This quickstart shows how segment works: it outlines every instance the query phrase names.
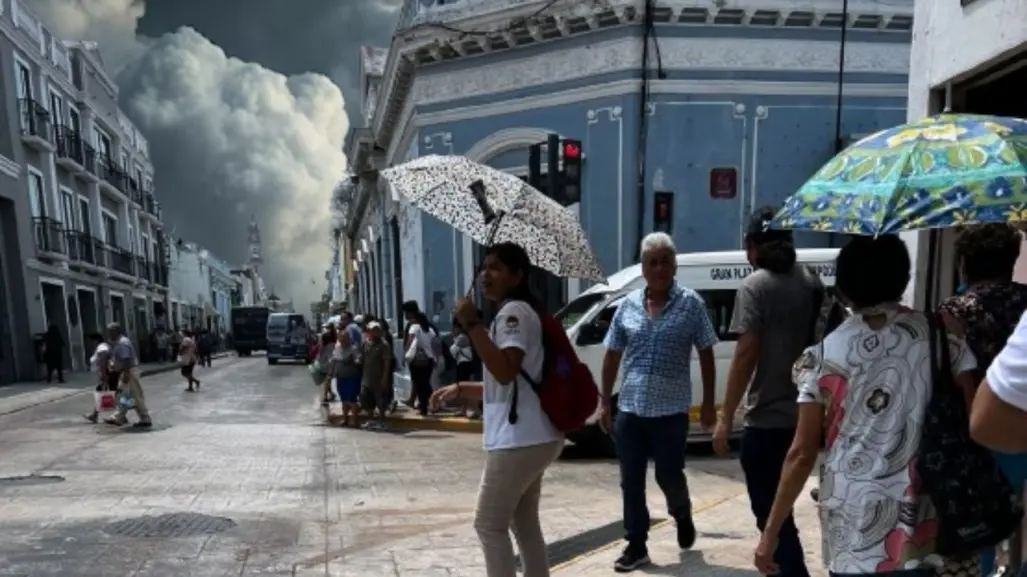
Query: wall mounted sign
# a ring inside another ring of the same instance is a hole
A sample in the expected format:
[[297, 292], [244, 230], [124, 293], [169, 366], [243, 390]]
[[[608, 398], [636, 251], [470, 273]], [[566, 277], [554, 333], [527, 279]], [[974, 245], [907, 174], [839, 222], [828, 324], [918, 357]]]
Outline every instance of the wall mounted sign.
[[710, 197], [714, 199], [734, 199], [737, 195], [737, 169], [733, 167], [720, 167], [711, 169], [710, 173], [709, 190]]

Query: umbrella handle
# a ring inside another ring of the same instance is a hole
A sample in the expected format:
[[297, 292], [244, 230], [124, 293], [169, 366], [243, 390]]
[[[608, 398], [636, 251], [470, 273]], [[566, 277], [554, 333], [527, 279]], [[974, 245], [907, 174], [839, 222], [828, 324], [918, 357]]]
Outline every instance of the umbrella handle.
[[[490, 247], [493, 243], [504, 214], [501, 212], [492, 220], [490, 229], [487, 235], [485, 247]], [[484, 264], [484, 254], [476, 266], [474, 274], [472, 278], [472, 283], [466, 293], [464, 298], [471, 298], [479, 280], [480, 273]]]

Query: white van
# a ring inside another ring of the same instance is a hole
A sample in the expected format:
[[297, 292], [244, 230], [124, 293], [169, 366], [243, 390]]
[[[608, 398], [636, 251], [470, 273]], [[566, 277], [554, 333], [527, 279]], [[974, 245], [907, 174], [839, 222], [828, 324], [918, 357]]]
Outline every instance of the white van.
[[[678, 285], [696, 290], [704, 299], [720, 341], [714, 348], [716, 364], [716, 395], [718, 409], [725, 393], [727, 376], [737, 337], [728, 331], [737, 292], [742, 282], [752, 271], [745, 250], [701, 253], [679, 254], [676, 258], [677, 267], [676, 278]], [[610, 276], [605, 284], [592, 286], [554, 315], [562, 323], [581, 360], [589, 366], [596, 382], [600, 383], [601, 367], [605, 349], [602, 344], [614, 312], [627, 294], [645, 285], [640, 265], [633, 265]], [[797, 253], [797, 262], [816, 271], [828, 289], [834, 285], [835, 262], [839, 249], [799, 249]], [[690, 409], [690, 442], [708, 441], [712, 432], [702, 430], [698, 423], [698, 412], [702, 397], [702, 383], [697, 356], [693, 355], [691, 365], [692, 400], [695, 404]], [[588, 427], [570, 436], [572, 442], [608, 449], [611, 441], [597, 426], [597, 415]], [[614, 411], [620, 384], [620, 374], [614, 388]], [[736, 431], [740, 431], [742, 420], [739, 414], [735, 420]]]

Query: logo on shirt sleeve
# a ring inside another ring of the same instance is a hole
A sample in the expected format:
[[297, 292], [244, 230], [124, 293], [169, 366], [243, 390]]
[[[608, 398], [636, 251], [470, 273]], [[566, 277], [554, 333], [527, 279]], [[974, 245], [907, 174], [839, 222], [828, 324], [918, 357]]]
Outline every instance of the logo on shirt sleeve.
[[515, 316], [511, 315], [506, 318], [505, 323], [505, 327], [508, 329], [515, 329], [519, 328], [519, 319]]

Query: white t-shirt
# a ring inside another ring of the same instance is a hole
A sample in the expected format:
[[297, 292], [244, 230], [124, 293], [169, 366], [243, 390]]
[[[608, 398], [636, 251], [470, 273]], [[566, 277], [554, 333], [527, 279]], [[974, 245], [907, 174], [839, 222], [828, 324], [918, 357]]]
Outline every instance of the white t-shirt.
[[407, 334], [413, 337], [417, 343], [417, 347], [425, 352], [429, 358], [434, 359], [437, 363], [438, 359], [432, 346], [432, 340], [436, 335], [433, 330], [424, 331], [419, 323], [413, 322], [410, 327]]
[[1027, 313], [1021, 317], [1017, 326], [1004, 347], [987, 370], [986, 377], [989, 387], [995, 395], [1005, 402], [1023, 411], [1027, 411]]
[[[553, 425], [542, 409], [537, 395], [529, 383], [521, 376], [517, 376], [518, 398], [517, 413], [519, 418], [516, 424], [509, 424], [509, 415], [514, 389], [514, 384], [500, 384], [485, 366], [483, 375], [484, 393], [484, 448], [489, 451], [537, 445], [559, 440], [564, 437]], [[489, 331], [493, 341], [500, 349], [515, 348], [523, 350], [525, 354], [521, 367], [536, 381], [541, 378], [544, 355], [540, 317], [528, 304], [522, 301], [508, 301], [502, 305]]]
[[95, 370], [99, 370], [104, 367], [100, 367], [100, 357], [103, 355], [109, 355], [111, 348], [107, 343], [100, 342], [97, 346], [90, 360], [90, 364]]

